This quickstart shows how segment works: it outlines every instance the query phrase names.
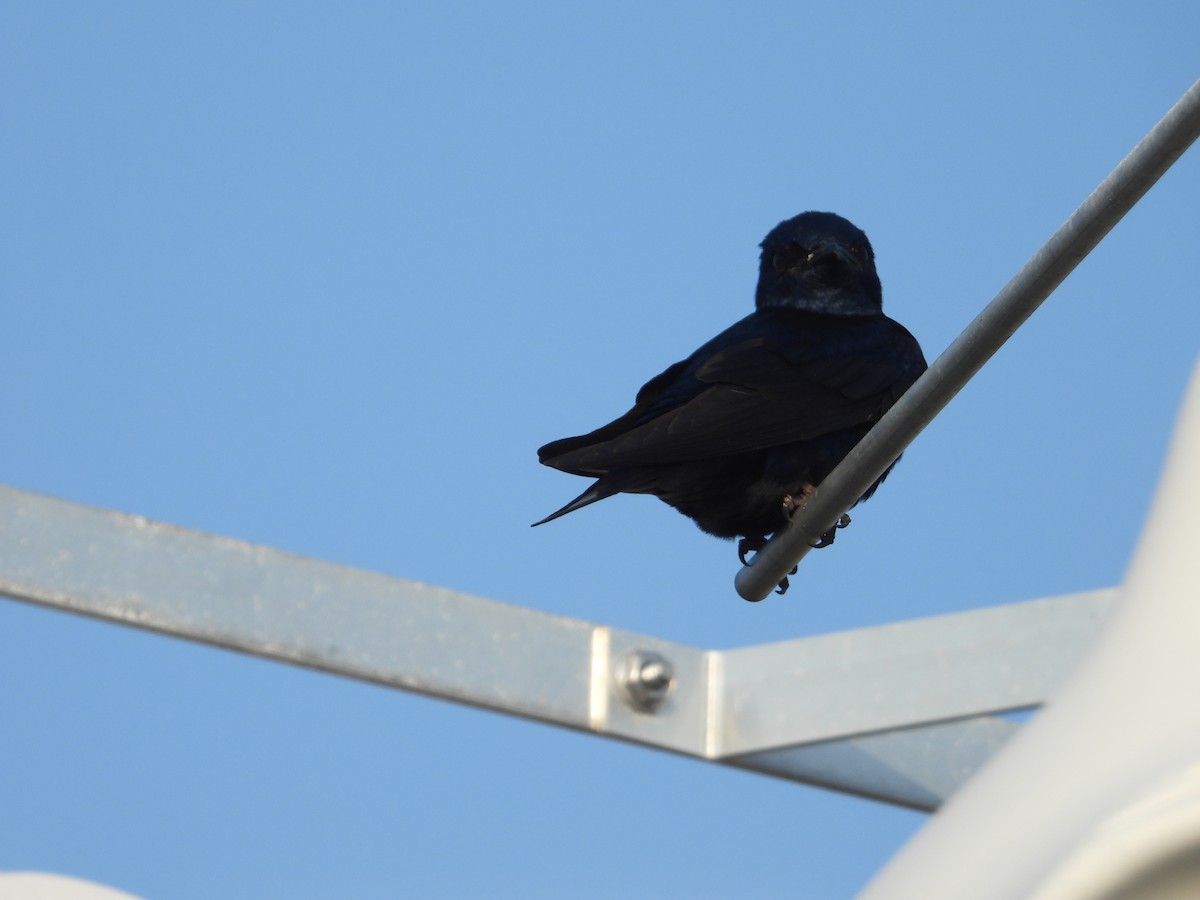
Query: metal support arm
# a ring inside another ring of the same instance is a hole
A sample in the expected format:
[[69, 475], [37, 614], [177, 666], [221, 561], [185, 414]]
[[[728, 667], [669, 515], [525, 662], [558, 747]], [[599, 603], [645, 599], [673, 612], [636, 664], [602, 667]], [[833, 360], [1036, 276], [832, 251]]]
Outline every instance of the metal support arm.
[[635, 742], [695, 757], [923, 809], [934, 809], [1001, 746], [1016, 726], [988, 714], [1040, 704], [1068, 673], [1115, 602], [1116, 590], [1099, 591], [740, 649], [705, 650], [129, 516], [0, 486], [0, 593], [18, 599], [320, 670]]

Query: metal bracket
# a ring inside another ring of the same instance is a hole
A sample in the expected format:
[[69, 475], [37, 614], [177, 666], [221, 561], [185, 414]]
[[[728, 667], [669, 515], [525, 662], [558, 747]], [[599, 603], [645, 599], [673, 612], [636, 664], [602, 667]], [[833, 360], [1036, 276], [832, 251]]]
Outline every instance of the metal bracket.
[[1115, 604], [1117, 590], [1102, 590], [734, 650], [706, 650], [314, 559], [0, 486], [0, 595], [358, 679], [639, 743], [689, 756], [920, 809], [933, 810], [987, 760], [1019, 726], [991, 714], [1039, 705], [1067, 675]]

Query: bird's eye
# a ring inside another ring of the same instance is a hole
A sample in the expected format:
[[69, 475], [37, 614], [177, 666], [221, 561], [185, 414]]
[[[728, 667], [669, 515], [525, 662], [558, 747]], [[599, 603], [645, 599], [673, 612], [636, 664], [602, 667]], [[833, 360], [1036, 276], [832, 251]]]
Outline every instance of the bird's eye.
[[857, 259], [861, 261], [866, 261], [868, 254], [867, 250], [864, 244], [857, 242], [855, 242], [850, 244], [848, 248], [850, 253]]
[[798, 243], [794, 242], [786, 245], [775, 253], [772, 260], [774, 268], [777, 274], [781, 274], [786, 271], [794, 268], [808, 257], [809, 253], [806, 247]]

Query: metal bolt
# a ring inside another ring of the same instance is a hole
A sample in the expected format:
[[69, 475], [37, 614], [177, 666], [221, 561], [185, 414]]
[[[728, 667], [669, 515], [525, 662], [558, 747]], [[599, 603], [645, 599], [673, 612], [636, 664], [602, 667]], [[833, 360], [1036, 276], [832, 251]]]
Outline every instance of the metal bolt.
[[631, 653], [626, 657], [625, 664], [619, 675], [619, 684], [623, 698], [627, 704], [636, 709], [649, 712], [660, 706], [669, 694], [674, 683], [674, 672], [670, 662], [660, 655], [651, 651], [638, 650]]

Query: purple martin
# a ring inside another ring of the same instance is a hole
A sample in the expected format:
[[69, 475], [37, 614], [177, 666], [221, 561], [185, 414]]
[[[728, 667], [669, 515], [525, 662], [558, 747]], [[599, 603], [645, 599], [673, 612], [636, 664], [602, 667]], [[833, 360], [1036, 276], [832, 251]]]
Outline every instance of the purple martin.
[[[643, 385], [628, 413], [585, 435], [557, 440], [538, 449], [541, 464], [597, 480], [574, 500], [535, 524], [541, 524], [618, 493], [653, 494], [691, 519], [704, 531], [721, 538], [741, 537], [738, 557], [760, 549], [927, 367], [920, 345], [907, 330], [882, 313], [882, 292], [871, 245], [863, 231], [833, 213], [807, 212], [778, 224], [762, 241], [755, 311]], [[858, 500], [869, 499], [896, 462]], [[817, 545], [833, 542], [832, 528]]]

